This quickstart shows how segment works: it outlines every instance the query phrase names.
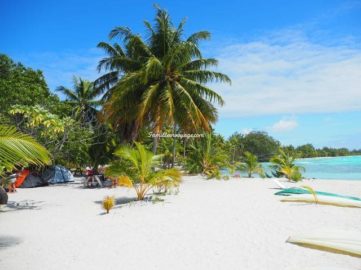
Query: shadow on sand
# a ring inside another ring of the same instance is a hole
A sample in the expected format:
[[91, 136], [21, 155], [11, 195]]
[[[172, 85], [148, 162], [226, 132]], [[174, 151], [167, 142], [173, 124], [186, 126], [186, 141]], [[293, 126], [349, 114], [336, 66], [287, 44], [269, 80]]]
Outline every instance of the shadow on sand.
[[[127, 197], [119, 198], [115, 199], [115, 204], [113, 208], [114, 209], [120, 208], [125, 206], [132, 207], [130, 206], [143, 205], [159, 203], [166, 203], [163, 198], [158, 197], [160, 196], [149, 195], [151, 196], [147, 196], [144, 200], [137, 200], [137, 198], [133, 197]], [[102, 201], [98, 200], [93, 202], [100, 205], [102, 204]], [[98, 214], [100, 215], [105, 215], [104, 211], [103, 213]]]
[[21, 201], [17, 201], [19, 202], [12, 201], [9, 201], [8, 204], [0, 208], [0, 212], [4, 212], [20, 210], [40, 210], [43, 203], [43, 201], [25, 200]]
[[6, 236], [0, 235], [0, 252], [3, 249], [20, 244], [21, 241], [20, 238], [15, 237], [11, 236]]

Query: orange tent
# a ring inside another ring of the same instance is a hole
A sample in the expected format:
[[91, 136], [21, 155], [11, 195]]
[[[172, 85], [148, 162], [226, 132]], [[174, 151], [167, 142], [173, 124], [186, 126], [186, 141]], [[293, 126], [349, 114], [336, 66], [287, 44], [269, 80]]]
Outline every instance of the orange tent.
[[30, 170], [26, 169], [25, 169], [21, 171], [15, 182], [15, 187], [18, 188], [20, 187], [26, 178], [30, 173]]

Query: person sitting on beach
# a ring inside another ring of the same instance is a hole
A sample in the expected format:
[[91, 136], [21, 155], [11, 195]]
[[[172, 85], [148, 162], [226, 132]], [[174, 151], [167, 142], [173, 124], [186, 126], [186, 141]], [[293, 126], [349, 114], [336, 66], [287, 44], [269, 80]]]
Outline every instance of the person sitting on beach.
[[86, 179], [86, 185], [89, 187], [93, 186], [92, 185], [94, 173], [94, 169], [93, 171], [89, 166], [87, 166], [85, 171]]
[[9, 192], [16, 192], [16, 188], [15, 183], [19, 173], [17, 171], [13, 171], [11, 175], [9, 177], [10, 184], [9, 185]]

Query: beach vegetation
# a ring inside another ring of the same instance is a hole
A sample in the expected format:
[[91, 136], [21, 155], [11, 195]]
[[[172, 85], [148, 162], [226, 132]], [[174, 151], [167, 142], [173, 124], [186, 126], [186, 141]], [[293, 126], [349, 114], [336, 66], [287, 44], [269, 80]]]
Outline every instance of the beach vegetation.
[[107, 214], [109, 214], [110, 210], [114, 207], [115, 203], [115, 198], [111, 196], [107, 196], [107, 198], [106, 196], [102, 202], [102, 205], [104, 209], [105, 209]]
[[119, 177], [117, 182], [118, 186], [124, 187], [131, 188], [133, 187], [133, 183], [131, 179], [126, 175], [123, 175], [119, 176]]
[[[174, 168], [166, 169], [160, 169], [162, 155], [155, 155], [150, 151], [145, 148], [145, 146], [139, 143], [135, 143], [134, 147], [128, 146], [122, 146], [113, 154], [119, 159], [112, 162], [106, 170], [106, 175], [113, 177], [117, 177], [121, 176], [122, 182], [128, 182], [128, 186], [130, 186], [130, 182], [136, 193], [138, 200], [144, 200], [147, 194], [152, 188], [162, 186], [171, 187], [175, 187], [179, 185], [181, 180], [181, 174], [179, 170]], [[125, 181], [123, 177], [128, 177], [129, 180]]]
[[29, 164], [42, 166], [51, 163], [51, 157], [49, 152], [32, 137], [26, 134], [19, 132], [16, 128], [12, 126], [0, 125], [0, 194], [1, 200], [0, 204], [6, 204], [8, 197], [4, 189], [8, 184], [7, 179], [5, 175], [6, 171], [12, 171], [16, 167], [20, 167], [29, 165]]
[[217, 143], [217, 137], [211, 134], [205, 134], [205, 136], [194, 141], [190, 146], [190, 150], [187, 155], [185, 166], [186, 170], [190, 173], [200, 173], [210, 179], [211, 178], [221, 179], [221, 169], [226, 168], [230, 166], [229, 157], [225, 151]]
[[79, 77], [73, 76], [73, 86], [74, 90], [67, 88], [63, 86], [59, 86], [56, 90], [64, 95], [67, 103], [71, 104], [73, 106], [74, 114], [74, 118], [84, 125], [89, 124], [94, 126], [98, 123], [97, 118], [97, 107], [102, 104], [100, 99], [96, 99], [100, 94], [100, 90], [94, 87], [94, 83], [83, 79]]
[[271, 165], [270, 167], [273, 169], [272, 175], [276, 177], [286, 177], [288, 180], [297, 182], [302, 180], [303, 176], [302, 177], [302, 172], [304, 168], [295, 164], [295, 159], [297, 158], [293, 156], [288, 153], [287, 153], [280, 148], [277, 154], [270, 159]]
[[11, 121], [18, 126], [21, 131], [26, 134], [30, 134], [45, 147], [51, 153], [55, 163], [67, 165], [76, 164], [84, 164], [90, 161], [89, 152], [89, 146], [93, 140], [94, 132], [88, 128], [81, 126], [78, 121], [69, 116], [60, 116], [57, 114], [52, 113], [47, 109], [39, 105], [32, 106], [14, 105], [9, 111], [9, 115], [12, 116]]
[[242, 141], [244, 151], [247, 151], [257, 156], [260, 161], [268, 161], [272, 156], [276, 154], [278, 149], [280, 146], [280, 142], [276, 140], [275, 139], [264, 132], [260, 132], [256, 131], [258, 132], [251, 132], [245, 135]]
[[0, 54], [0, 114], [7, 114], [11, 106], [15, 104], [22, 105], [31, 106], [43, 104], [50, 107], [57, 107], [56, 104], [60, 103], [58, 96], [49, 91], [47, 84], [42, 71], [23, 66], [23, 64], [14, 62], [11, 58], [3, 54]]
[[265, 173], [261, 163], [258, 162], [258, 160], [257, 156], [247, 151], [244, 153], [243, 162], [237, 167], [242, 171], [246, 171], [249, 178], [251, 178], [254, 173], [257, 173], [259, 176], [264, 177], [265, 177]]
[[51, 157], [49, 152], [32, 137], [26, 134], [19, 132], [15, 127], [9, 126], [0, 125], [0, 160], [1, 172], [3, 169], [12, 170], [16, 166], [24, 166], [29, 164], [40, 165], [51, 164]]

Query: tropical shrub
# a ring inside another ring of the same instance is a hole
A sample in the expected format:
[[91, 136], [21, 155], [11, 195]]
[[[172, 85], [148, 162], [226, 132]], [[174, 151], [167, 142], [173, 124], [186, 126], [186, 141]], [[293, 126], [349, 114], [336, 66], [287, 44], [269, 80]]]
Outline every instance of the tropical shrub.
[[102, 205], [104, 209], [105, 209], [107, 214], [109, 213], [110, 209], [112, 209], [114, 207], [115, 203], [115, 198], [110, 196], [108, 196], [103, 200]]
[[220, 179], [221, 175], [220, 169], [230, 167], [229, 158], [225, 151], [219, 146], [217, 146], [215, 138], [213, 138], [212, 134], [206, 134], [203, 138], [197, 139], [191, 144], [189, 152], [187, 156], [185, 166], [186, 170], [190, 173], [200, 173], [204, 175], [208, 178], [213, 178]]
[[277, 154], [269, 160], [272, 164], [271, 167], [273, 170], [272, 174], [276, 177], [280, 177], [284, 176], [285, 177], [289, 180], [296, 181], [296, 182], [302, 180], [302, 171], [304, 171], [304, 168], [295, 164], [295, 157], [290, 155], [290, 154], [285, 152], [281, 149], [279, 149]]
[[252, 174], [256, 173], [260, 175], [262, 177], [264, 177], [264, 171], [262, 166], [258, 161], [257, 156], [256, 156], [251, 153], [247, 151], [244, 153], [243, 162], [239, 165], [239, 169], [247, 172], [249, 178], [253, 177], [252, 176]]
[[33, 136], [51, 152], [55, 162], [67, 165], [72, 164], [70, 165], [80, 166], [89, 162], [89, 145], [94, 141], [94, 131], [86, 127], [82, 127], [79, 122], [73, 119], [69, 116], [62, 117], [53, 113], [41, 106], [37, 105], [32, 107], [20, 105], [13, 105], [8, 113], [14, 117], [16, 126], [19, 126], [22, 132]]
[[133, 186], [133, 184], [131, 180], [128, 176], [124, 175], [120, 175], [122, 176], [119, 176], [118, 181], [118, 186], [132, 188]]
[[143, 200], [147, 194], [152, 188], [162, 186], [173, 187], [178, 186], [181, 180], [181, 174], [179, 170], [174, 168], [168, 169], [160, 169], [162, 155], [155, 155], [144, 147], [141, 143], [135, 143], [135, 147], [124, 146], [120, 148], [113, 154], [119, 158], [119, 159], [111, 163], [111, 164], [106, 170], [106, 175], [112, 177], [120, 177], [118, 183], [126, 184], [128, 186], [134, 188], [138, 200]]

